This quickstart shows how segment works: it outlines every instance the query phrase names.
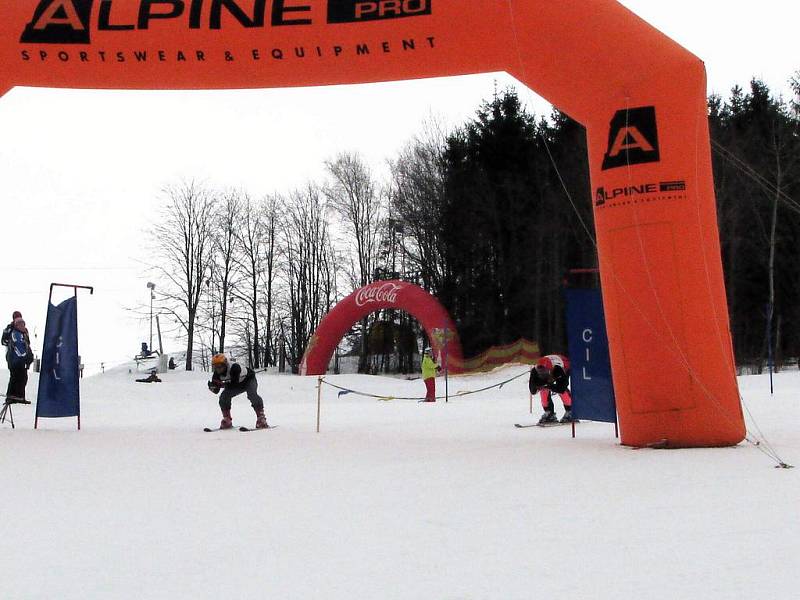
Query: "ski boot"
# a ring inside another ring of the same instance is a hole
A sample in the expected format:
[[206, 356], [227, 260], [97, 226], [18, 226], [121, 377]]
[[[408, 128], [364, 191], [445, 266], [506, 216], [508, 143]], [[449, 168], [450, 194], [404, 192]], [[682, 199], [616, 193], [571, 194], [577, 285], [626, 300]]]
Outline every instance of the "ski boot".
[[565, 424], [570, 424], [576, 422], [577, 422], [577, 420], [573, 418], [572, 413], [570, 408], [567, 408], [565, 413], [561, 420], [560, 419], [560, 423]]
[[264, 408], [259, 408], [261, 409], [256, 409], [256, 414], [257, 418], [255, 426], [256, 429], [267, 429], [269, 428], [264, 412]]
[[553, 411], [546, 411], [542, 416], [538, 423], [540, 426], [558, 423], [558, 419]]
[[231, 415], [229, 410], [222, 409], [223, 418], [220, 424], [220, 429], [223, 430], [231, 429], [233, 427], [233, 423]]

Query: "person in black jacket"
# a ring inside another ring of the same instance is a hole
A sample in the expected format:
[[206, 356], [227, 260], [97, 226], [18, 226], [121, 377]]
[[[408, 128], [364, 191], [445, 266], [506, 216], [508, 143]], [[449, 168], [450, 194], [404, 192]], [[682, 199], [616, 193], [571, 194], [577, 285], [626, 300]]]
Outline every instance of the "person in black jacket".
[[209, 390], [216, 394], [220, 394], [219, 403], [223, 417], [219, 429], [230, 429], [233, 425], [231, 414], [232, 400], [235, 396], [245, 393], [255, 412], [257, 419], [255, 425], [256, 429], [266, 429], [268, 426], [264, 412], [264, 403], [258, 392], [258, 386], [255, 373], [250, 367], [243, 368], [237, 363], [230, 363], [224, 353], [213, 356], [212, 363], [213, 374], [212, 380], [208, 382]]
[[532, 395], [540, 394], [541, 401], [544, 413], [539, 422], [540, 425], [554, 424], [558, 423], [552, 398], [553, 393], [560, 395], [565, 409], [565, 414], [560, 423], [573, 423], [572, 411], [572, 399], [569, 389], [570, 373], [569, 360], [566, 356], [554, 355], [541, 357], [531, 372], [529, 382], [529, 390]]
[[2, 341], [7, 347], [6, 358], [10, 374], [6, 398], [6, 403], [18, 403], [31, 404], [26, 399], [26, 388], [28, 380], [28, 370], [34, 359], [27, 328], [24, 320], [19, 315], [14, 321], [7, 340], [4, 332]]

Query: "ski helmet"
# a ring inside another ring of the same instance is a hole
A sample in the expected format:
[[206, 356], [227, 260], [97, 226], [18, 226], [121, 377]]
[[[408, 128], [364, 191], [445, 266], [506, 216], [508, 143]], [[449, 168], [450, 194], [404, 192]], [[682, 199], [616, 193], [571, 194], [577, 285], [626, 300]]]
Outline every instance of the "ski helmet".
[[227, 365], [227, 357], [223, 354], [216, 354], [212, 359], [212, 366], [214, 368]]
[[537, 362], [535, 368], [537, 372], [541, 375], [545, 375], [552, 371], [553, 367], [552, 361], [547, 357], [541, 357]]

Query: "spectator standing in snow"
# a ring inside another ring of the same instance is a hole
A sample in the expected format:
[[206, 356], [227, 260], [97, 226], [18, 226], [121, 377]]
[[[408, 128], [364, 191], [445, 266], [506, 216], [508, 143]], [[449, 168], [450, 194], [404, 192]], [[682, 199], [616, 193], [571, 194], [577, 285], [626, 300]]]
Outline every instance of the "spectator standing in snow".
[[558, 423], [552, 398], [553, 393], [560, 395], [566, 412], [560, 423], [569, 423], [573, 421], [571, 410], [572, 401], [569, 389], [570, 368], [568, 358], [560, 355], [549, 355], [539, 359], [536, 365], [531, 371], [529, 382], [530, 394], [540, 394], [541, 401], [544, 413], [539, 422], [540, 425], [553, 424]]
[[426, 387], [426, 395], [425, 402], [436, 402], [436, 392], [435, 381], [437, 373], [441, 371], [441, 367], [434, 360], [431, 348], [425, 348], [424, 355], [422, 362], [422, 377]]
[[267, 429], [268, 425], [265, 417], [263, 400], [258, 393], [258, 387], [255, 372], [248, 367], [244, 368], [237, 363], [230, 363], [224, 354], [217, 354], [212, 359], [212, 365], [213, 373], [212, 380], [208, 382], [209, 390], [216, 394], [220, 393], [219, 403], [223, 417], [219, 429], [230, 429], [233, 425], [231, 414], [232, 399], [236, 396], [245, 393], [255, 412], [257, 419], [255, 425], [256, 429]]
[[19, 312], [14, 312], [14, 322], [3, 332], [2, 343], [7, 346], [6, 359], [10, 373], [10, 377], [6, 396], [7, 402], [30, 404], [26, 399], [26, 389], [28, 378], [28, 370], [33, 361], [33, 354], [26, 325]]

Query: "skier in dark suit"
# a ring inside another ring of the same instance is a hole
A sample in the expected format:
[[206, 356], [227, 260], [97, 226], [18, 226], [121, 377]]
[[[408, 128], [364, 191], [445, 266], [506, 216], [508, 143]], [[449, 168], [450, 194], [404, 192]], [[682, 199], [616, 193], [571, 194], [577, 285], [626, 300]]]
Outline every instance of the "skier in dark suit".
[[219, 429], [229, 429], [233, 426], [231, 414], [232, 399], [236, 396], [245, 393], [255, 412], [257, 419], [255, 425], [256, 429], [267, 429], [268, 425], [264, 412], [264, 405], [263, 400], [258, 393], [258, 387], [255, 372], [248, 367], [244, 368], [237, 363], [230, 363], [224, 354], [217, 354], [212, 359], [212, 365], [213, 373], [212, 380], [208, 382], [209, 390], [216, 394], [220, 394], [219, 403], [223, 417]]

